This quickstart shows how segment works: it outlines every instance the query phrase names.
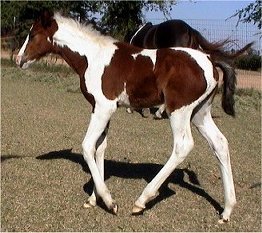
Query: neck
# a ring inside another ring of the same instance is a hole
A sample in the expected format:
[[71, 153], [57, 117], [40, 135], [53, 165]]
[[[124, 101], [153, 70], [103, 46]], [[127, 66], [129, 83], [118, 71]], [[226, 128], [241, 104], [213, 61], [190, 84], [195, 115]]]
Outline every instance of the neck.
[[88, 62], [86, 57], [82, 55], [81, 55], [77, 52], [72, 51], [72, 50], [65, 46], [63, 47], [55, 45], [52, 52], [61, 56], [74, 71], [81, 77], [83, 77], [86, 70], [88, 66]]
[[80, 81], [80, 87], [81, 91], [84, 96], [93, 107], [94, 109], [95, 103], [93, 96], [88, 93], [87, 88], [85, 83], [85, 79], [84, 75], [86, 70], [88, 66], [88, 62], [86, 57], [85, 56], [81, 56], [79, 53], [75, 52], [74, 52], [67, 47], [62, 47], [55, 45], [53, 47], [52, 53], [54, 53], [60, 55], [75, 72], [79, 75]]

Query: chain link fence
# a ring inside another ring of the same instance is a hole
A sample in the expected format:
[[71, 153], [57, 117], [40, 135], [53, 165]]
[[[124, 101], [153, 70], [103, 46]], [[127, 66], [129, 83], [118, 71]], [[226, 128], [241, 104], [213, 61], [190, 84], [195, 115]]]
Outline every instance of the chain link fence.
[[[233, 40], [226, 49], [230, 51], [234, 51], [238, 50], [243, 47], [247, 44], [254, 41], [255, 42], [252, 48], [254, 50], [251, 52], [257, 55], [261, 55], [261, 41], [262, 35], [261, 31], [251, 24], [247, 23], [240, 23], [232, 22], [232, 20], [215, 20], [193, 19], [182, 19], [187, 23], [193, 28], [199, 31], [207, 40], [211, 42], [215, 42], [222, 41], [226, 39]], [[252, 88], [256, 89], [261, 90], [261, 69], [256, 71], [244, 70], [237, 69], [238, 87], [243, 88]], [[158, 24], [166, 20], [165, 19], [155, 18], [151, 18], [147, 19], [154, 24]]]

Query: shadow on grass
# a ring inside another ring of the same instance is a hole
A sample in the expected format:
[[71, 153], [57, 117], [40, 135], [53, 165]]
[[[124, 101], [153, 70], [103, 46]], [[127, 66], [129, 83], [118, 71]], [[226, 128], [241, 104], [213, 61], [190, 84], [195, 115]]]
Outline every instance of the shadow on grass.
[[21, 158], [21, 156], [15, 155], [1, 155], [1, 163], [6, 161], [10, 159], [19, 158]]
[[[192, 171], [186, 168], [187, 169], [175, 169], [175, 170], [164, 183], [159, 190], [159, 195], [147, 204], [147, 209], [150, 209], [163, 200], [175, 194], [175, 192], [172, 187], [171, 189], [169, 184], [176, 184], [191, 191], [192, 192], [204, 198], [214, 207], [217, 212], [222, 213], [223, 209], [219, 203], [215, 200], [199, 186], [200, 184], [197, 178], [197, 175]], [[105, 180], [113, 176], [129, 179], [143, 179], [149, 183], [155, 176], [159, 171], [164, 166], [160, 164], [146, 163], [138, 163], [122, 162], [109, 160], [105, 160]], [[85, 161], [81, 154], [73, 153], [71, 148], [67, 150], [55, 151], [35, 157], [40, 160], [65, 159], [73, 162], [79, 164], [86, 173], [90, 173], [88, 166]], [[92, 179], [85, 184], [83, 188], [86, 193], [91, 194], [93, 189], [93, 183]], [[184, 181], [186, 174], [189, 178], [190, 183]], [[104, 204], [99, 206], [105, 208]]]

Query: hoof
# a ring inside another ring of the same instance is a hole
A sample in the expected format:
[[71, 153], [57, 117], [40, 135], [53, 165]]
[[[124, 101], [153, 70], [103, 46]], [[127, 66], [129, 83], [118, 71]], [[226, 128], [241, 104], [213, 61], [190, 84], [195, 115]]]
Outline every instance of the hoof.
[[229, 219], [224, 219], [222, 216], [221, 219], [218, 220], [219, 225], [220, 224], [223, 224], [229, 222]]
[[142, 215], [145, 208], [140, 207], [135, 205], [132, 210], [132, 215]]
[[115, 215], [117, 214], [118, 210], [118, 205], [115, 203], [114, 203], [110, 206], [109, 210]]
[[83, 207], [86, 208], [92, 208], [96, 206], [96, 202], [89, 200], [85, 203], [84, 203]]
[[86, 208], [91, 208], [96, 206], [91, 204], [92, 203], [87, 202], [83, 204], [83, 207]]
[[147, 118], [150, 116], [150, 109], [148, 108], [144, 109], [142, 109], [141, 113], [142, 117]]
[[155, 113], [154, 118], [155, 120], [159, 120], [163, 118], [162, 117], [161, 113]]
[[127, 108], [126, 111], [126, 112], [130, 114], [134, 112], [133, 111], [131, 108]]

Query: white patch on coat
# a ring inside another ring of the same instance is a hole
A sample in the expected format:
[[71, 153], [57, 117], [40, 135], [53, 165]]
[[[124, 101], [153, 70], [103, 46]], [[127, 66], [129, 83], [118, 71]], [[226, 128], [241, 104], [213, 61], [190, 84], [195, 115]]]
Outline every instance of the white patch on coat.
[[[16, 58], [16, 63], [19, 67], [22, 61], [22, 59], [24, 55], [25, 50], [29, 40], [29, 34], [26, 38], [26, 39], [23, 45], [19, 51], [19, 52]], [[27, 69], [30, 65], [30, 64], [34, 63], [36, 59], [32, 59], [34, 60], [29, 60], [23, 64], [21, 68], [23, 69]]]
[[116, 40], [110, 37], [102, 35], [89, 26], [82, 25], [78, 22], [74, 20], [62, 17], [60, 14], [56, 13], [54, 17], [58, 25], [58, 29], [53, 36], [53, 42], [62, 47], [67, 46], [71, 50], [78, 53], [82, 56], [86, 56], [88, 63], [88, 68], [85, 73], [85, 81], [88, 93], [92, 94], [94, 96], [96, 103], [104, 104], [105, 103], [112, 104], [116, 104], [116, 99], [113, 103], [105, 97], [102, 91], [102, 80], [101, 80], [105, 67], [109, 65], [113, 56], [115, 52], [118, 48], [115, 44]]
[[[24, 55], [25, 50], [29, 41], [29, 33], [26, 38], [24, 43], [23, 44], [16, 57], [16, 63], [19, 67], [22, 61], [22, 59]], [[24, 69], [28, 68], [30, 64], [34, 63], [35, 62], [35, 58], [34, 60], [29, 60], [25, 63], [23, 64], [21, 68]], [[31, 26], [30, 31], [31, 31], [33, 26]]]
[[132, 57], [136, 60], [137, 56], [140, 55], [150, 57], [150, 59], [151, 59], [154, 66], [155, 66], [156, 60], [156, 51], [158, 50], [154, 49], [150, 50], [149, 49], [145, 49], [140, 52], [133, 54], [132, 53]]
[[204, 76], [206, 80], [207, 85], [207, 89], [212, 88], [212, 89], [217, 85], [217, 81], [214, 78], [213, 70], [214, 68], [211, 62], [208, 58], [210, 56], [200, 51], [194, 49], [188, 48], [176, 47], [178, 48], [171, 48], [178, 51], [183, 51], [190, 55], [202, 69], [204, 72]]
[[117, 41], [110, 36], [104, 36], [99, 32], [95, 30], [89, 25], [84, 25], [79, 23], [79, 22], [72, 19], [63, 17], [59, 13], [55, 13], [54, 18], [58, 25], [58, 30], [54, 33], [53, 39], [60, 47], [67, 46], [73, 51], [80, 53], [80, 55], [85, 55], [88, 53], [92, 53], [89, 56], [97, 58], [91, 55], [95, 55], [98, 50], [102, 49], [107, 46]]
[[29, 40], [29, 35], [27, 35], [25, 42], [24, 42], [22, 47], [21, 48], [18, 53], [18, 56], [22, 56], [24, 53]]

